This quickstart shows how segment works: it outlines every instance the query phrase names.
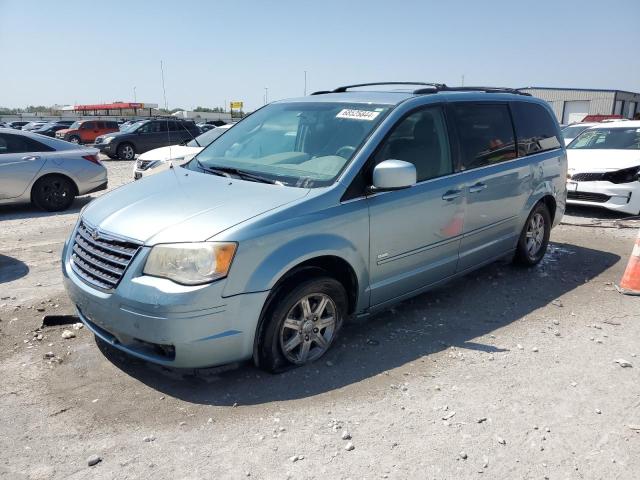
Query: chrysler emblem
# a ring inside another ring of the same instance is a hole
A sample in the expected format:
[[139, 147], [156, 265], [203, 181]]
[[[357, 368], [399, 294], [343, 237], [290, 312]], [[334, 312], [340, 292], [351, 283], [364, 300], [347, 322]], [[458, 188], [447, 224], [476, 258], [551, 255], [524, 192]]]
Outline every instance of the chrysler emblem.
[[96, 230], [94, 230], [91, 235], [94, 240], [97, 240], [99, 237], [99, 232]]

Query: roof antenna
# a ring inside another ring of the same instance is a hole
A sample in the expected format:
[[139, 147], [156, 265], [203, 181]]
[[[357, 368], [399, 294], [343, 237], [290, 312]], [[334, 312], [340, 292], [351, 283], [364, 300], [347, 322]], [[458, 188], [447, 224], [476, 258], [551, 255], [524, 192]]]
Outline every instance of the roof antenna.
[[[163, 94], [165, 114], [168, 114], [168, 105], [167, 101], [164, 77], [163, 60], [161, 60], [160, 63], [161, 71], [161, 75]], [[173, 165], [171, 161], [171, 141], [169, 127], [169, 120], [167, 116], [166, 118], [167, 140], [169, 144], [169, 154], [170, 168], [173, 168]]]

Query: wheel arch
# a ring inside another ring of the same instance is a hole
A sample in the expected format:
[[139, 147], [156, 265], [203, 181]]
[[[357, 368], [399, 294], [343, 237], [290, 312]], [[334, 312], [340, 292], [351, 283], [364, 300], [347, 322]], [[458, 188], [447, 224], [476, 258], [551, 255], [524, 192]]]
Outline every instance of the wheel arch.
[[274, 305], [274, 301], [278, 298], [281, 293], [305, 280], [314, 276], [326, 275], [332, 277], [343, 285], [347, 294], [348, 304], [348, 314], [352, 314], [357, 307], [359, 286], [357, 274], [351, 264], [341, 257], [336, 255], [326, 254], [306, 259], [290, 268], [278, 278], [264, 304], [260, 314], [254, 337], [253, 354], [254, 361], [258, 367], [259, 359], [258, 355], [259, 347], [265, 334], [266, 320], [269, 312]]

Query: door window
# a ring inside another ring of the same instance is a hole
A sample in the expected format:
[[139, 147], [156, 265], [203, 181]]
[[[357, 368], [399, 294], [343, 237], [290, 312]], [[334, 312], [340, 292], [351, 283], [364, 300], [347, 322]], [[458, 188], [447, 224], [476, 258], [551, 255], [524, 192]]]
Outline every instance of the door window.
[[506, 104], [472, 104], [460, 103], [452, 106], [462, 151], [462, 168], [466, 170], [494, 164], [510, 160], [516, 158], [516, 148], [514, 138], [514, 132], [508, 107]]
[[543, 106], [527, 102], [514, 102], [512, 106], [513, 118], [516, 131], [518, 147], [518, 156], [526, 156], [562, 147], [561, 146], [559, 133], [551, 115]]
[[53, 151], [54, 149], [46, 145], [32, 139], [20, 135], [4, 134], [0, 134], [0, 154], [22, 153], [31, 152], [40, 152]]
[[413, 113], [406, 117], [397, 124], [381, 146], [375, 157], [374, 165], [388, 159], [402, 160], [414, 164], [416, 170], [418, 182], [453, 173], [453, 168], [446, 126], [441, 108], [428, 108]]

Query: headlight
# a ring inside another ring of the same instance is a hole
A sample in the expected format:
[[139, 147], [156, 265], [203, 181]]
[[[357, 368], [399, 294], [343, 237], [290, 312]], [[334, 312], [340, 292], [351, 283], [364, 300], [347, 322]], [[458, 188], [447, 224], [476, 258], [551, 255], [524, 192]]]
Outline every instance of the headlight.
[[148, 275], [166, 278], [178, 283], [188, 285], [197, 285], [207, 283], [223, 278], [227, 275], [237, 247], [237, 243], [229, 242], [204, 242], [198, 243], [163, 244], [154, 246], [147, 259], [143, 272]]
[[107, 137], [102, 139], [103, 143], [105, 143], [106, 144], [111, 142], [114, 138], [115, 137]]

